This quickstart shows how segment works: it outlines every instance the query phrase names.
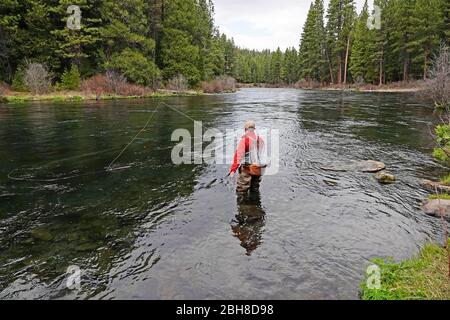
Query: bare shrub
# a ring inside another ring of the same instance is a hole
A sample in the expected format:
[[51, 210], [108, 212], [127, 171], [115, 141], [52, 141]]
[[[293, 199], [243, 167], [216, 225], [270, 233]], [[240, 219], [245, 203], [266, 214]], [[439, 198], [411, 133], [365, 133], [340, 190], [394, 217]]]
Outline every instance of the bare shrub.
[[43, 64], [34, 62], [30, 62], [26, 64], [24, 79], [25, 84], [28, 88], [30, 90], [35, 94], [40, 94], [44, 93], [48, 91], [51, 85], [51, 77], [46, 66]]
[[235, 91], [236, 89], [236, 79], [232, 78], [234, 77], [226, 76], [221, 76], [220, 78], [219, 76], [219, 80], [222, 84], [223, 88], [223, 90], [228, 92]]
[[106, 72], [106, 79], [109, 87], [114, 93], [119, 94], [121, 93], [122, 87], [126, 85], [127, 81], [127, 80], [124, 75], [116, 71], [112, 71], [110, 70]]
[[10, 92], [10, 86], [7, 84], [3, 82], [0, 82], [0, 95], [4, 95]]
[[120, 89], [119, 94], [125, 96], [144, 96], [149, 94], [154, 91], [153, 90], [149, 88], [139, 85], [126, 83], [121, 85]]
[[214, 87], [212, 83], [213, 82], [202, 82], [201, 84], [201, 88], [204, 93], [214, 93]]
[[295, 83], [294, 88], [301, 89], [314, 89], [322, 87], [321, 83], [313, 81], [308, 81], [304, 79], [301, 79]]
[[106, 78], [104, 74], [98, 74], [88, 79], [82, 81], [81, 86], [82, 91], [86, 93], [93, 94], [94, 94], [98, 97], [102, 96], [101, 95], [113, 93], [113, 92], [110, 87]]
[[214, 80], [207, 82], [203, 82], [201, 83], [201, 87], [204, 93], [220, 93], [224, 91], [223, 83], [219, 80], [218, 79], [214, 79]]
[[448, 46], [443, 42], [440, 47], [438, 52], [433, 59], [431, 67], [429, 71], [429, 76], [430, 80], [427, 81], [426, 90], [427, 95], [433, 100], [436, 106], [446, 108], [450, 108], [450, 51]]
[[186, 91], [188, 88], [188, 81], [183, 75], [179, 74], [178, 75], [169, 80], [166, 87], [168, 88], [166, 89], [177, 91]]
[[91, 94], [95, 94], [98, 99], [101, 95], [110, 94], [114, 94], [128, 96], [144, 96], [154, 91], [149, 88], [138, 85], [127, 83], [125, 78], [119, 74], [110, 72], [105, 75], [101, 74], [98, 74], [88, 79], [82, 81], [81, 88], [83, 92]]
[[363, 76], [358, 76], [354, 81], [354, 85], [358, 87], [363, 87], [361, 86], [365, 85], [365, 81]]
[[213, 80], [208, 82], [202, 82], [201, 85], [203, 92], [208, 93], [234, 92], [236, 89], [236, 81], [234, 78], [227, 76], [219, 76], [221, 77], [217, 77]]

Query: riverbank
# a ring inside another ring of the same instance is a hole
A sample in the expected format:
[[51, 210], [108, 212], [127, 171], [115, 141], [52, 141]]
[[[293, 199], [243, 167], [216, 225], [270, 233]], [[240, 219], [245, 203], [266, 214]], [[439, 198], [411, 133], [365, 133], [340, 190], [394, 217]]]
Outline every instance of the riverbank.
[[0, 103], [20, 103], [36, 101], [52, 101], [56, 102], [75, 101], [108, 100], [135, 99], [145, 99], [154, 98], [192, 96], [234, 93], [241, 88], [286, 88], [308, 90], [333, 91], [362, 92], [396, 93], [405, 92], [419, 92], [423, 90], [425, 86], [423, 81], [417, 81], [408, 83], [395, 83], [381, 86], [367, 85], [323, 85], [315, 83], [298, 83], [294, 85], [280, 84], [248, 83], [238, 83], [235, 90], [216, 90], [209, 85], [203, 89], [178, 91], [174, 90], [161, 89], [147, 93], [143, 93], [138, 95], [124, 95], [107, 93], [101, 94], [96, 94], [84, 91], [56, 91], [44, 94], [32, 94], [28, 92], [21, 92], [6, 90], [0, 93]]
[[309, 90], [332, 91], [368, 92], [392, 93], [411, 92], [419, 92], [425, 90], [427, 82], [423, 81], [398, 82], [380, 85], [364, 84], [324, 84], [304, 81], [300, 81], [292, 85], [284, 84], [277, 84], [255, 83], [238, 83], [237, 88], [287, 88]]
[[49, 94], [34, 95], [29, 93], [9, 92], [6, 94], [0, 96], [0, 102], [7, 103], [20, 103], [36, 101], [51, 101], [55, 102], [72, 101], [108, 100], [137, 99], [143, 99], [167, 97], [188, 96], [193, 96], [206, 95], [201, 91], [192, 90], [182, 91], [159, 90], [143, 95], [128, 95], [106, 94], [98, 95], [90, 94], [80, 91], [66, 91], [47, 93]]
[[[399, 263], [395, 263], [389, 260], [375, 259], [372, 262], [380, 267], [381, 271], [381, 289], [369, 289], [366, 284], [366, 280], [363, 282], [362, 287], [361, 300], [450, 300], [449, 260], [449, 250], [442, 247], [436, 244], [427, 244], [416, 257]], [[447, 245], [450, 246], [450, 238]]]

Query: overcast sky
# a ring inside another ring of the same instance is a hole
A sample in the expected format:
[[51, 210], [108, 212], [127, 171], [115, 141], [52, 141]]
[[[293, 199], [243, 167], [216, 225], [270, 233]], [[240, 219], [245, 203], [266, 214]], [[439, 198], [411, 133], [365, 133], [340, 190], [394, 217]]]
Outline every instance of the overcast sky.
[[[275, 49], [279, 46], [282, 50], [293, 46], [298, 49], [302, 29], [312, 0], [214, 0], [215, 6], [215, 15], [216, 23], [219, 27], [220, 31], [234, 38], [236, 45], [251, 49]], [[363, 6], [364, 0], [356, 0], [358, 11], [359, 12]], [[329, 1], [325, 0], [325, 11]]]

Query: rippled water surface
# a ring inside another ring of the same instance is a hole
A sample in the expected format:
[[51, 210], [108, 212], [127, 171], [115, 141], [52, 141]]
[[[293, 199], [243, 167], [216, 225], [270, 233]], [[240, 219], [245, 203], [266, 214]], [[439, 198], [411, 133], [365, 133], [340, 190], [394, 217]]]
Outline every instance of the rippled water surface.
[[[434, 178], [443, 171], [430, 156], [432, 145], [429, 127], [433, 120], [432, 110], [422, 105], [410, 94], [349, 94], [337, 92], [310, 92], [280, 89], [245, 89], [233, 95], [175, 98], [163, 100], [173, 108], [157, 107], [159, 100], [138, 100], [64, 104], [44, 103], [25, 105], [0, 105], [0, 298], [185, 299], [227, 298], [232, 299], [357, 299], [360, 282], [372, 257], [391, 256], [397, 260], [409, 258], [427, 241], [441, 239], [439, 220], [423, 215], [420, 210], [420, 202], [428, 193], [417, 186], [419, 178]], [[246, 119], [254, 119], [260, 129], [280, 129], [280, 169], [277, 175], [263, 177], [260, 194], [246, 202], [238, 202], [234, 190], [234, 182], [223, 178], [229, 168], [224, 165], [174, 165], [171, 161], [171, 133], [179, 127], [193, 131], [192, 121], [172, 108], [219, 130], [240, 129]], [[333, 163], [367, 159], [382, 160], [400, 181], [392, 185], [382, 186], [369, 174], [354, 172], [328, 172], [320, 168]], [[72, 264], [82, 269], [81, 291], [66, 289], [67, 269]], [[110, 162], [154, 114], [149, 126], [114, 165], [115, 171], [104, 172]], [[256, 219], [241, 219], [251, 215]]]

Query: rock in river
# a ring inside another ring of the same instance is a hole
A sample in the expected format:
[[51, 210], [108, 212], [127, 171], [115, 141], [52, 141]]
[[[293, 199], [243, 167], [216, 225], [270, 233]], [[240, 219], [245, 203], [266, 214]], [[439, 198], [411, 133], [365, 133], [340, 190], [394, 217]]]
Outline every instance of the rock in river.
[[396, 181], [396, 177], [391, 173], [389, 172], [383, 171], [375, 174], [375, 178], [382, 184], [388, 184], [393, 183]]
[[354, 161], [343, 163], [334, 163], [328, 166], [322, 168], [323, 170], [330, 171], [339, 171], [343, 172], [350, 171], [356, 171], [368, 173], [375, 173], [384, 170], [386, 167], [384, 163], [378, 161], [370, 160], [364, 161]]
[[436, 191], [436, 190], [440, 193], [446, 193], [444, 192], [450, 193], [450, 186], [444, 185], [437, 182], [432, 181], [428, 180], [422, 180], [420, 183], [422, 187], [423, 187], [432, 191]]
[[450, 220], [450, 200], [438, 199], [434, 199], [432, 200], [425, 200], [423, 203], [422, 208], [425, 213], [429, 215], [441, 218], [441, 210], [446, 220]]
[[53, 237], [47, 229], [41, 228], [37, 228], [31, 231], [31, 235], [34, 239], [44, 241], [50, 241], [54, 238]]

